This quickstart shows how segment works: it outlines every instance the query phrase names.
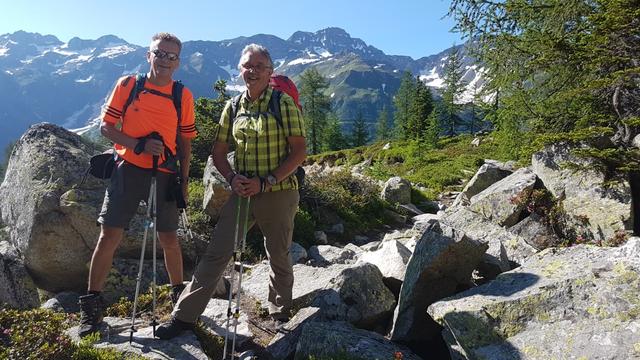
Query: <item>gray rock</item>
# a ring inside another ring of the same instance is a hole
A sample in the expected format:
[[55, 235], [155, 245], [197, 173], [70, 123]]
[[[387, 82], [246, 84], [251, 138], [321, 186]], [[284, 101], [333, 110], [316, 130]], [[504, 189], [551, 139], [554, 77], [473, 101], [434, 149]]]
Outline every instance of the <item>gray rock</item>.
[[[527, 258], [538, 251], [527, 243], [525, 239], [492, 222], [488, 221], [482, 216], [471, 211], [466, 208], [459, 208], [446, 214], [441, 220], [441, 222], [463, 232], [468, 236], [478, 241], [487, 243], [489, 247], [484, 257], [483, 262], [486, 271], [490, 274], [495, 274], [512, 269], [509, 263], [511, 261], [521, 264]], [[493, 275], [484, 274], [485, 276], [494, 277]]]
[[382, 199], [392, 204], [407, 204], [411, 203], [411, 186], [410, 182], [406, 180], [396, 176], [389, 179], [385, 184], [380, 195]]
[[384, 284], [382, 275], [376, 266], [365, 262], [352, 268], [345, 269], [325, 286], [324, 290], [318, 294], [312, 305], [321, 309], [323, 318], [347, 321], [361, 328], [374, 329], [378, 323], [383, 323], [390, 316], [395, 305], [395, 297]]
[[[67, 289], [79, 288], [86, 285], [87, 268], [85, 264], [90, 258], [92, 252], [89, 244], [90, 240], [83, 237], [83, 232], [76, 229], [74, 225], [79, 220], [70, 218], [61, 208], [61, 196], [81, 180], [89, 160], [89, 154], [99, 152], [83, 141], [79, 136], [52, 124], [38, 124], [31, 127], [17, 142], [8, 165], [5, 178], [0, 188], [0, 211], [3, 223], [10, 224], [10, 241], [18, 250], [38, 287], [54, 292]], [[104, 189], [101, 182], [89, 177], [78, 191]], [[93, 211], [83, 216], [94, 218], [94, 227], [97, 213], [97, 203]], [[94, 239], [99, 234], [96, 229]]]
[[502, 274], [494, 281], [433, 304], [428, 309], [429, 314], [445, 328], [447, 342], [465, 350], [468, 358], [513, 359], [550, 359], [554, 358], [629, 359], [638, 357], [638, 349], [636, 344], [640, 343], [640, 322], [638, 318], [640, 290], [640, 260], [636, 257], [627, 257], [640, 247], [640, 239], [633, 239], [624, 250], [581, 245], [569, 248], [549, 248], [528, 259], [520, 268]]
[[470, 198], [470, 202], [469, 209], [500, 225], [509, 227], [517, 223], [521, 212], [526, 206], [525, 201], [512, 201], [517, 198], [527, 198], [534, 187], [537, 177], [532, 171], [526, 168], [521, 168], [516, 172], [493, 184], [479, 193]]
[[[130, 327], [131, 323], [130, 319], [126, 319], [106, 317], [99, 330], [101, 337], [99, 341], [92, 346], [98, 348], [107, 348], [115, 350], [129, 356], [134, 355], [141, 356], [148, 359], [156, 359], [165, 360], [182, 359], [207, 360], [208, 358], [202, 349], [198, 340], [194, 333], [190, 331], [183, 332], [181, 335], [169, 341], [163, 341], [153, 338], [152, 329], [148, 324], [138, 322], [136, 326], [137, 330], [133, 335], [133, 340], [131, 344], [129, 343]], [[74, 341], [79, 342], [78, 329], [78, 325], [66, 331], [67, 333]]]
[[308, 307], [300, 310], [296, 314], [291, 320], [284, 325], [283, 329], [274, 336], [266, 348], [266, 351], [275, 359], [285, 359], [294, 354], [300, 335], [301, 335], [304, 324], [315, 321], [318, 317], [320, 313], [320, 309], [316, 307]]
[[551, 193], [562, 202], [562, 207], [572, 220], [568, 222], [568, 227], [574, 227], [573, 232], [598, 241], [604, 241], [613, 237], [618, 230], [633, 230], [632, 197], [628, 181], [621, 181], [606, 187], [603, 184], [606, 180], [603, 174], [594, 170], [572, 170], [566, 167], [567, 162], [583, 166], [587, 169], [592, 169], [596, 168], [591, 160], [576, 157], [570, 153], [579, 147], [562, 144], [547, 146], [543, 151], [533, 154], [531, 167]]
[[309, 248], [308, 254], [309, 258], [313, 259], [317, 263], [321, 265], [334, 264], [340, 264], [351, 263], [355, 262], [355, 258], [356, 254], [353, 250], [346, 248], [342, 248], [330, 245], [314, 245]]
[[456, 206], [460, 205], [467, 206], [469, 203], [469, 199], [476, 195], [495, 183], [510, 175], [513, 171], [505, 168], [503, 164], [491, 161], [485, 162], [478, 170], [465, 186], [461, 193], [456, 198], [452, 206]]
[[71, 292], [67, 291], [56, 294], [53, 298], [48, 299], [44, 304], [42, 304], [41, 308], [48, 309], [58, 312], [71, 313], [76, 313], [80, 311], [80, 308], [78, 303], [80, 294], [75, 292]]
[[0, 293], [0, 302], [8, 305], [13, 308], [24, 309], [34, 308], [39, 306], [40, 302], [37, 289], [22, 261], [21, 261], [15, 248], [8, 241], [0, 241], [0, 288], [3, 289]]
[[306, 261], [307, 257], [307, 252], [304, 247], [295, 242], [292, 242], [289, 252], [290, 259], [292, 263], [293, 264], [294, 264]]
[[[224, 338], [227, 333], [227, 321], [228, 299], [210, 299], [203, 313], [201, 314], [200, 319], [210, 333]], [[240, 311], [240, 315], [237, 320], [238, 322], [236, 332], [236, 349], [244, 343], [253, 338], [253, 334], [250, 329], [248, 316], [242, 311]], [[235, 324], [233, 315], [229, 320], [229, 339], [232, 339], [232, 334]], [[232, 311], [235, 312], [236, 306], [236, 302], [234, 298], [232, 305]]]
[[[209, 156], [204, 172], [203, 180], [204, 194], [202, 206], [204, 210], [214, 221], [218, 219], [222, 207], [231, 195], [231, 189], [223, 175], [219, 173], [213, 163], [212, 157]], [[230, 154], [230, 164], [233, 164], [233, 154]]]
[[532, 214], [515, 225], [508, 229], [509, 231], [514, 234], [518, 235], [525, 239], [526, 242], [537, 250], [542, 250], [548, 247], [557, 246], [561, 243], [560, 239], [555, 233], [549, 224], [545, 223], [545, 220], [535, 213]]
[[393, 241], [384, 241], [379, 248], [373, 251], [363, 253], [359, 258], [357, 263], [369, 263], [375, 265], [381, 272], [386, 281], [393, 281], [398, 288], [404, 279], [407, 264], [411, 255], [411, 251], [405, 247], [401, 242], [391, 240]]
[[330, 322], [312, 322], [305, 324], [297, 346], [294, 359], [298, 360], [307, 359], [311, 356], [318, 358], [331, 358], [335, 356], [346, 354], [350, 359], [377, 360], [395, 359], [396, 352], [402, 352], [402, 360], [420, 360], [420, 358], [405, 347], [394, 343], [377, 333], [355, 328], [348, 323], [336, 321]]
[[[34, 281], [39, 288], [55, 293], [66, 290], [85, 289], [90, 259], [97, 242], [100, 228], [95, 224], [102, 202], [107, 182], [88, 176], [81, 185], [91, 155], [101, 151], [77, 135], [57, 126], [45, 123], [32, 126], [17, 143], [12, 154], [4, 181], [0, 187], [0, 211], [3, 224], [10, 224], [10, 241], [17, 249]], [[139, 258], [145, 209], [140, 207], [118, 249], [118, 257]], [[151, 253], [152, 241], [148, 241], [147, 254]]]
[[403, 282], [397, 307], [394, 314], [393, 328], [391, 332], [391, 339], [406, 341], [426, 339], [434, 337], [438, 331], [436, 324], [428, 317], [425, 311], [430, 304], [447, 296], [454, 294], [458, 286], [469, 283], [473, 270], [482, 259], [484, 253], [488, 247], [486, 243], [472, 239], [460, 232], [443, 225], [434, 227], [424, 233], [420, 239], [411, 257], [407, 266], [405, 278]]
[[[325, 267], [314, 267], [301, 264], [297, 264], [293, 266], [294, 271], [293, 298], [293, 306], [296, 308], [303, 308], [309, 306], [318, 293], [325, 288], [330, 281], [338, 276], [344, 270], [354, 265], [335, 264]], [[243, 278], [242, 287], [246, 294], [261, 302], [262, 307], [266, 308], [268, 303], [268, 289], [270, 266], [266, 263], [261, 263], [254, 266], [252, 270]]]

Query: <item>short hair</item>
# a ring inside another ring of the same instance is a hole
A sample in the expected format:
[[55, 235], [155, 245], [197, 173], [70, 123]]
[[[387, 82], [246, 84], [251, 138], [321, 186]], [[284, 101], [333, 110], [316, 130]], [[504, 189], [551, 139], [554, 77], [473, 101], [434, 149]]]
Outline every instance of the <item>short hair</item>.
[[181, 52], [182, 44], [178, 37], [173, 34], [165, 32], [159, 32], [161, 33], [157, 33], [152, 36], [152, 42], [153, 42], [157, 40], [170, 42], [174, 43], [179, 46], [178, 47], [180, 52]]
[[273, 62], [270, 54], [266, 47], [263, 46], [258, 44], [252, 43], [253, 44], [246, 45], [243, 49], [241, 53], [241, 56], [238, 65], [238, 69], [241, 69], [242, 61], [242, 60], [246, 54], [251, 53], [259, 53], [265, 56], [267, 59], [271, 68], [273, 68]]

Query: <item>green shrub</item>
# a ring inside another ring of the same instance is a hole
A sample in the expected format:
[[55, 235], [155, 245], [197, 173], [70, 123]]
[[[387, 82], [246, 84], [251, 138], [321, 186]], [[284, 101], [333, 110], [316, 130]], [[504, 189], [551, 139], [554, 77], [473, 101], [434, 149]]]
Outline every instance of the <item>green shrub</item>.
[[315, 239], [314, 234], [316, 227], [316, 223], [312, 215], [306, 210], [302, 208], [299, 208], [295, 215], [294, 226], [293, 240], [302, 246], [308, 248], [313, 245], [315, 245]]

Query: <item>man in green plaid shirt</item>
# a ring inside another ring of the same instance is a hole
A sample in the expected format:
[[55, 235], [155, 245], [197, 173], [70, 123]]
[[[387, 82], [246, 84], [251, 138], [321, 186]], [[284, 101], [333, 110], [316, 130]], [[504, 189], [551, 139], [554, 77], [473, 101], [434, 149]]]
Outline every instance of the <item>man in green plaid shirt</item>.
[[[265, 245], [271, 268], [268, 300], [270, 313], [276, 321], [286, 321], [291, 307], [293, 280], [293, 271], [289, 256], [289, 249], [292, 239], [294, 218], [299, 202], [298, 184], [294, 173], [306, 156], [305, 133], [304, 121], [292, 98], [283, 93], [280, 102], [282, 125], [268, 111], [268, 104], [273, 91], [268, 85], [273, 69], [273, 62], [267, 49], [257, 44], [250, 44], [243, 49], [239, 65], [241, 75], [247, 87], [239, 101], [236, 117], [232, 119], [232, 100], [228, 101], [219, 121], [220, 126], [212, 151], [214, 164], [230, 185], [233, 193], [223, 208], [207, 250], [197, 267], [192, 279], [183, 292], [174, 309], [172, 321], [159, 327], [155, 334], [162, 339], [170, 339], [180, 334], [183, 330], [192, 329], [197, 319], [204, 310], [233, 254], [239, 198], [250, 198], [247, 227], [257, 224], [264, 235]], [[235, 145], [235, 172], [227, 159], [227, 154]], [[243, 229], [243, 222], [237, 228]]]

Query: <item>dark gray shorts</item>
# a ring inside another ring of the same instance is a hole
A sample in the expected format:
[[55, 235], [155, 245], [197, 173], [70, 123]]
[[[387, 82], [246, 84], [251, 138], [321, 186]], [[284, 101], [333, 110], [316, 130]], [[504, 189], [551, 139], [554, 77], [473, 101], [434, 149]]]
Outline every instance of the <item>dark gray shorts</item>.
[[[151, 180], [151, 170], [143, 169], [123, 161], [116, 168], [112, 174], [110, 183], [106, 191], [101, 211], [97, 221], [101, 224], [112, 227], [123, 228], [128, 228], [130, 221], [137, 211], [141, 200], [148, 201], [149, 191]], [[176, 231], [178, 227], [178, 212], [175, 200], [167, 200], [168, 193], [176, 177], [176, 174], [169, 174], [158, 171], [157, 176], [157, 231], [162, 232]]]

